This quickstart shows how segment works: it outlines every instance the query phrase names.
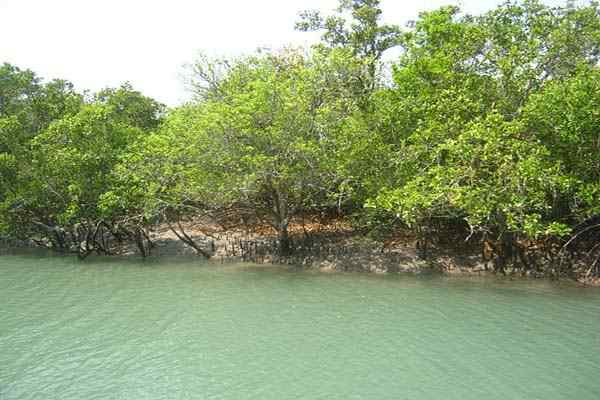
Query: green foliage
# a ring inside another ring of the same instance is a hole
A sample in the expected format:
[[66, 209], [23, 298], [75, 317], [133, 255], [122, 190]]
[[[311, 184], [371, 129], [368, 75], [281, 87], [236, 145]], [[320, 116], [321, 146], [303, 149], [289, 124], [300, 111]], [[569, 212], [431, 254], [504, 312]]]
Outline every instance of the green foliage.
[[584, 217], [600, 214], [600, 132], [598, 128], [600, 124], [600, 71], [596, 68], [589, 69], [584, 68], [568, 79], [552, 82], [540, 92], [533, 95], [523, 110], [523, 118], [539, 140], [544, 143], [555, 160], [560, 160], [568, 174], [578, 183], [576, 197], [563, 199], [563, 202], [571, 202], [571, 209]]
[[[379, 82], [378, 72], [381, 68], [380, 62], [384, 52], [400, 44], [401, 30], [397, 25], [385, 24], [380, 23], [382, 13], [379, 0], [340, 0], [335, 15], [324, 17], [318, 11], [310, 10], [305, 11], [300, 14], [300, 21], [296, 23], [296, 29], [303, 31], [323, 31], [322, 42], [316, 47], [321, 51], [339, 48], [349, 50], [352, 55], [364, 63], [365, 69], [357, 84], [357, 89], [361, 92], [360, 96], [368, 96], [377, 86]], [[363, 109], [368, 105], [362, 104]]]
[[385, 170], [366, 204], [395, 214], [407, 224], [419, 226], [436, 219], [465, 219], [473, 229], [498, 234], [513, 232], [532, 238], [548, 235], [565, 235], [575, 214], [591, 215], [598, 211], [598, 107], [597, 103], [600, 20], [596, 3], [584, 8], [549, 8], [536, 1], [507, 3], [479, 17], [463, 16], [455, 6], [421, 14], [412, 31], [405, 33], [403, 40], [404, 54], [394, 68], [395, 87], [381, 94], [374, 113], [385, 116], [371, 128], [374, 135], [379, 135], [387, 153], [385, 157], [394, 167]]
[[5, 66], [5, 82], [12, 83], [12, 90], [4, 92], [11, 95], [3, 97], [5, 104], [13, 104], [18, 101], [19, 105], [4, 108], [8, 116], [0, 118], [0, 181], [2, 185], [0, 195], [0, 219], [3, 229], [17, 236], [38, 235], [40, 227], [44, 227], [42, 231], [58, 227], [71, 228], [81, 223], [99, 221], [103, 216], [98, 204], [112, 184], [111, 177], [114, 167], [124, 151], [132, 144], [141, 140], [144, 134], [157, 127], [162, 119], [163, 106], [125, 85], [118, 89], [106, 89], [95, 96], [90, 104], [83, 104], [83, 96], [73, 92], [70, 84], [58, 80], [43, 84], [29, 72], [23, 72], [13, 67]]
[[151, 131], [157, 129], [161, 122], [165, 111], [165, 106], [133, 89], [129, 82], [115, 89], [107, 88], [97, 93], [94, 97], [94, 102], [107, 105], [111, 108], [115, 117], [127, 124], [136, 127], [145, 131]]
[[[296, 25], [296, 29], [304, 31], [324, 30], [322, 41], [331, 48], [341, 47], [351, 49], [356, 56], [364, 58], [371, 58], [378, 61], [385, 51], [399, 44], [400, 29], [397, 25], [379, 24], [382, 12], [379, 0], [340, 0], [336, 15], [324, 17], [317, 11], [305, 11], [300, 14], [301, 19]], [[350, 24], [346, 19], [344, 13], [350, 13], [351, 19]]]
[[55, 122], [42, 134], [36, 137], [33, 143], [33, 161], [36, 167], [35, 184], [35, 193], [44, 196], [37, 201], [45, 203], [45, 209], [53, 209], [53, 214], [60, 225], [68, 225], [87, 218], [93, 219], [98, 217], [97, 209], [98, 199], [106, 190], [109, 184], [108, 177], [121, 152], [142, 136], [142, 132], [137, 128], [125, 124], [113, 115], [112, 108], [101, 105], [87, 105], [77, 114]]
[[0, 68], [0, 231], [20, 230], [29, 220], [9, 224], [8, 210], [21, 209], [20, 192], [29, 182], [34, 169], [31, 160], [30, 141], [48, 127], [53, 121], [77, 112], [83, 101], [82, 96], [74, 92], [72, 85], [64, 80], [55, 80], [44, 84], [32, 71], [22, 70], [9, 64], [3, 64]]
[[553, 233], [558, 227], [556, 222], [548, 219], [552, 214], [552, 204], [557, 196], [570, 193], [573, 182], [562, 171], [561, 165], [552, 159], [547, 149], [538, 142], [530, 139], [522, 124], [504, 121], [498, 114], [490, 114], [486, 119], [470, 123], [456, 138], [450, 139], [436, 147], [432, 156], [432, 165], [421, 174], [416, 175], [407, 181], [403, 187], [382, 192], [376, 201], [385, 209], [396, 210], [405, 222], [413, 224], [436, 218], [465, 218], [474, 229], [491, 232], [506, 231], [522, 232], [531, 237]]
[[[145, 214], [155, 215], [175, 209], [178, 213], [232, 207], [250, 208], [260, 218], [271, 224], [285, 237], [290, 219], [299, 212], [335, 204], [340, 177], [336, 170], [336, 155], [340, 155], [344, 122], [357, 108], [350, 83], [362, 74], [362, 64], [343, 48], [332, 52], [316, 53], [309, 57], [300, 52], [290, 50], [233, 61], [219, 81], [199, 82], [201, 103], [184, 107], [169, 114], [162, 128], [124, 158], [115, 175], [122, 181], [121, 190], [129, 193]], [[196, 78], [207, 80], [204, 72]], [[213, 68], [205, 64], [204, 71]]]

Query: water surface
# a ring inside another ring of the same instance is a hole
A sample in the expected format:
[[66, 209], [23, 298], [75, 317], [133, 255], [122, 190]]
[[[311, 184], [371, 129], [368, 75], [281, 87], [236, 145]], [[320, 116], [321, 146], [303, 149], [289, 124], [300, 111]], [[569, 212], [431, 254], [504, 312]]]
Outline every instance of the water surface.
[[140, 261], [136, 260], [101, 259], [81, 261], [72, 258], [43, 255], [6, 255], [0, 257], [0, 399], [462, 399], [600, 399], [600, 290], [578, 288], [571, 284], [518, 280], [310, 273], [279, 267], [204, 264], [194, 259]]

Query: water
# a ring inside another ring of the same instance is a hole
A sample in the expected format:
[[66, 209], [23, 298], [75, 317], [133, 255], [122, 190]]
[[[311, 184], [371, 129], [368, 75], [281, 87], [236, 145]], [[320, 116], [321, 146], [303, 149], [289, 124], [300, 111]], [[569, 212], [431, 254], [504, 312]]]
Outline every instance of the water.
[[145, 261], [104, 259], [81, 262], [72, 258], [28, 255], [0, 256], [0, 399], [456, 399], [600, 399], [600, 291], [551, 282], [352, 274], [320, 274], [275, 267], [206, 265], [196, 260]]

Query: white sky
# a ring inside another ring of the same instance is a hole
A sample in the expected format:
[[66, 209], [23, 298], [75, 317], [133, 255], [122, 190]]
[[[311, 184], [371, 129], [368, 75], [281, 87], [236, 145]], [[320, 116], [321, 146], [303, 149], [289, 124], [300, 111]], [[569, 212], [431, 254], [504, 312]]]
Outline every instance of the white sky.
[[[95, 91], [107, 86], [116, 86], [128, 80], [136, 89], [171, 106], [175, 106], [188, 98], [181, 77], [183, 70], [182, 65], [192, 61], [199, 50], [211, 55], [232, 55], [252, 52], [258, 47], [280, 48], [285, 45], [309, 45], [319, 36], [294, 31], [293, 27], [300, 10], [317, 8], [328, 12], [337, 6], [337, 0], [86, 0], [0, 0], [0, 61], [31, 69], [43, 78], [62, 78], [72, 81], [79, 90], [90, 89]], [[480, 13], [495, 6], [500, 0], [382, 0], [385, 21], [402, 25], [417, 16], [419, 11], [436, 8], [448, 4], [460, 4], [468, 13]], [[565, 0], [545, 0], [548, 5], [563, 5]]]

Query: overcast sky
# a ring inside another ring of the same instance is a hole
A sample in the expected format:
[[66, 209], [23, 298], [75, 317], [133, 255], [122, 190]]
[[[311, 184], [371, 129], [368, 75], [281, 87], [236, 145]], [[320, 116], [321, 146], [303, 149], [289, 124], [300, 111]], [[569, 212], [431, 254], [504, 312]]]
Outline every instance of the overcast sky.
[[[308, 45], [319, 36], [294, 31], [293, 27], [299, 11], [314, 8], [329, 11], [336, 7], [336, 0], [95, 0], [0, 0], [0, 61], [31, 69], [44, 78], [62, 78], [72, 81], [79, 90], [88, 89], [95, 90], [129, 81], [139, 90], [171, 106], [177, 105], [188, 98], [181, 77], [183, 64], [193, 61], [196, 53], [202, 51], [212, 55], [232, 55], [252, 52], [258, 47], [280, 48], [285, 45]], [[467, 13], [479, 13], [492, 8], [501, 1], [494, 0], [432, 0], [428, 1], [408, 0], [382, 0], [385, 21], [402, 25], [417, 16], [418, 12], [448, 4], [459, 4]], [[552, 5], [564, 4], [564, 0], [545, 0]]]

